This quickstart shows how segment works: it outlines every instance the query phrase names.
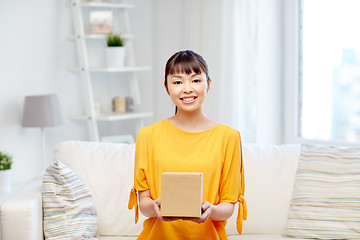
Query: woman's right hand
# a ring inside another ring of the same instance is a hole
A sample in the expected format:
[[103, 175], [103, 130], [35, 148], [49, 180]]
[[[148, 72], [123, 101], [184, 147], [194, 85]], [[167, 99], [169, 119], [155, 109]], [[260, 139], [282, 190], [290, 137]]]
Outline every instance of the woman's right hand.
[[159, 198], [155, 200], [154, 201], [154, 205], [155, 217], [156, 217], [160, 220], [168, 222], [179, 220], [181, 218], [175, 217], [163, 217], [161, 214], [161, 199]]
[[154, 207], [155, 217], [156, 217], [161, 220], [163, 220], [162, 218], [160, 208], [161, 210], [161, 199], [159, 198], [155, 200], [154, 201]]

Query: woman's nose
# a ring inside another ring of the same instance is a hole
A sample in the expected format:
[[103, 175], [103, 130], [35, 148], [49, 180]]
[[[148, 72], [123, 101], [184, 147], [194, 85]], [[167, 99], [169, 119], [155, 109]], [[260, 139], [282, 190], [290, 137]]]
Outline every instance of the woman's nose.
[[184, 86], [183, 92], [189, 93], [187, 92], [192, 92], [192, 88], [190, 83], [185, 83]]

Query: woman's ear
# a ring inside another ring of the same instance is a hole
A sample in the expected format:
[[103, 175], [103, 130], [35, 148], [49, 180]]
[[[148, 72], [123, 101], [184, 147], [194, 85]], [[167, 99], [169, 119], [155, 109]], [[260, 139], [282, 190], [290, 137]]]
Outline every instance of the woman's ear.
[[211, 78], [209, 78], [208, 83], [207, 92], [208, 92], [210, 88], [211, 82], [212, 81]]
[[168, 94], [169, 95], [170, 95], [168, 89], [166, 79], [164, 82], [164, 86]]

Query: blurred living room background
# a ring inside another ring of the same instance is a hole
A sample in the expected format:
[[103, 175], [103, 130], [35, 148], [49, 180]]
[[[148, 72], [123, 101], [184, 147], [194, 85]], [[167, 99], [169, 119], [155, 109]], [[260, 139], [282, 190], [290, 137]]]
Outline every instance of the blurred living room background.
[[[134, 55], [137, 65], [151, 66], [151, 70], [138, 73], [141, 109], [153, 113], [144, 119], [144, 125], [169, 117], [174, 113], [174, 107], [164, 88], [164, 67], [168, 58], [177, 51], [190, 49], [202, 55], [208, 64], [212, 82], [205, 108], [206, 114], [216, 121], [230, 125], [241, 133], [243, 142], [265, 144], [314, 143], [358, 145], [360, 135], [360, 111], [358, 102], [360, 95], [360, 60], [358, 56], [360, 32], [355, 31], [359, 16], [358, 11], [360, 4], [355, 0], [327, 1], [321, 0], [127, 0], [135, 6], [128, 11], [133, 38]], [[57, 96], [61, 112], [62, 124], [46, 128], [45, 156], [51, 163], [52, 149], [56, 143], [66, 140], [90, 140], [87, 123], [72, 117], [85, 112], [84, 86], [79, 73], [69, 68], [78, 65], [79, 59], [74, 37], [74, 18], [71, 8], [72, 1], [64, 0], [0, 1], [0, 151], [6, 151], [13, 156], [14, 182], [25, 182], [38, 174], [42, 167], [42, 136], [40, 128], [30, 128], [22, 125], [25, 96], [53, 94]], [[93, 87], [100, 112], [111, 109], [111, 99], [119, 95], [125, 95], [129, 86], [114, 73], [108, 80], [109, 73], [93, 73]], [[135, 119], [128, 119], [107, 125], [100, 121], [97, 126], [109, 135], [116, 131], [136, 137]], [[86, 47], [94, 49], [89, 56], [92, 67], [103, 66], [105, 59], [104, 53], [105, 39], [100, 45], [88, 38]], [[107, 3], [122, 2], [102, 0]]]

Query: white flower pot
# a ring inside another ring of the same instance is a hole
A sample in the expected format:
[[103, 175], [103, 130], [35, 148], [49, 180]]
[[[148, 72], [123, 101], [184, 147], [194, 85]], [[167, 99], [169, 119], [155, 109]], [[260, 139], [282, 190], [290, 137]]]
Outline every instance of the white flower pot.
[[12, 174], [12, 170], [10, 169], [6, 170], [0, 170], [0, 192], [9, 192], [11, 189]]
[[124, 67], [125, 63], [125, 47], [107, 47], [106, 50], [106, 64], [108, 68], [119, 68]]

